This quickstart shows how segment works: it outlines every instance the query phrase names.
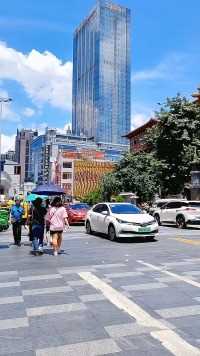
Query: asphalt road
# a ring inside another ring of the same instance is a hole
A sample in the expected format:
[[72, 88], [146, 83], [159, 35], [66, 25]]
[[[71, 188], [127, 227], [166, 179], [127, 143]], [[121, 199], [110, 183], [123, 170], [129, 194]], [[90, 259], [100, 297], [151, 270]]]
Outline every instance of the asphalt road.
[[0, 233], [0, 355], [25, 356], [95, 356], [100, 355], [137, 356], [150, 355], [155, 356], [176, 355], [181, 356], [200, 355], [200, 230], [179, 230], [175, 228], [161, 227], [159, 237], [154, 241], [131, 241], [111, 242], [103, 237], [86, 235], [83, 227], [75, 226], [64, 236], [63, 251], [61, 255], [54, 257], [50, 248], [46, 248], [43, 256], [36, 257], [29, 254], [30, 248], [25, 230], [21, 249], [12, 245], [12, 236], [11, 231]]

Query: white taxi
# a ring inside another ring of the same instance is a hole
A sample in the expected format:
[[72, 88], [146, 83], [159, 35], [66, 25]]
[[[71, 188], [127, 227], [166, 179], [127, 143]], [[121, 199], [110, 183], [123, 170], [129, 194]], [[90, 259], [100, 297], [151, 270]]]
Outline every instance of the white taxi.
[[92, 209], [88, 211], [85, 225], [87, 234], [98, 233], [106, 234], [112, 241], [119, 238], [130, 237], [128, 238], [137, 237], [154, 238], [158, 233], [158, 224], [154, 217], [148, 214], [143, 212], [136, 206], [132, 204], [128, 203], [100, 203], [95, 205]]

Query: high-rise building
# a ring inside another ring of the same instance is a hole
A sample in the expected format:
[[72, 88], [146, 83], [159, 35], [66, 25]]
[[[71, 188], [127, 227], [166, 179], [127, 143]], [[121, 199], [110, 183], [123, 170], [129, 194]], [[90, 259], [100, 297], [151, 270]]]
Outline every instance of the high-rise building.
[[39, 132], [28, 129], [22, 129], [21, 131], [17, 130], [17, 133], [15, 143], [16, 161], [20, 164], [21, 168], [21, 184], [23, 184], [31, 179], [31, 144], [34, 138], [37, 137], [38, 133]]
[[74, 34], [73, 57], [73, 104], [72, 127], [73, 134], [86, 136], [93, 139], [97, 142], [102, 142], [120, 144], [127, 144], [126, 137], [121, 137], [130, 131], [130, 110], [131, 105], [130, 101], [131, 91], [130, 79], [131, 75], [131, 56], [130, 33], [131, 11], [125, 7], [113, 4], [111, 1], [103, 0], [98, 0], [96, 6], [76, 30]]

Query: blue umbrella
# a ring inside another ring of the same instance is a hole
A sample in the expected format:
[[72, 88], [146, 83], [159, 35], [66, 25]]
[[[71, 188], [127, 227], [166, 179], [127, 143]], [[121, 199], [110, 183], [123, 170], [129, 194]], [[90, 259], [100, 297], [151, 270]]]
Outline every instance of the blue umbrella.
[[26, 199], [27, 202], [31, 202], [35, 201], [38, 197], [42, 198], [44, 200], [48, 198], [48, 196], [35, 194], [32, 193], [28, 195]]
[[45, 195], [50, 196], [61, 195], [65, 194], [64, 190], [59, 186], [52, 183], [48, 184], [38, 185], [32, 192], [32, 193], [40, 195]]

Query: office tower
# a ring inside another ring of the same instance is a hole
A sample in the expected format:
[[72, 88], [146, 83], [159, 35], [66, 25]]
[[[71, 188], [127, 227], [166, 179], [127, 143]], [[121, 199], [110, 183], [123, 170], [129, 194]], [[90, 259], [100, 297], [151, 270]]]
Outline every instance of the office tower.
[[126, 138], [121, 137], [130, 131], [130, 96], [131, 92], [130, 83], [131, 61], [130, 36], [130, 25], [131, 15], [130, 10], [124, 7], [117, 5], [105, 0], [99, 0], [96, 6], [89, 15], [80, 25], [76, 30], [74, 34], [73, 57], [73, 104], [72, 127], [73, 134], [86, 136], [93, 139], [97, 142], [101, 142], [119, 144], [127, 144]]
[[16, 160], [21, 166], [21, 184], [23, 184], [31, 179], [31, 146], [32, 140], [39, 134], [37, 133], [39, 132], [28, 129], [22, 129], [21, 131], [17, 130], [17, 133], [15, 143]]

